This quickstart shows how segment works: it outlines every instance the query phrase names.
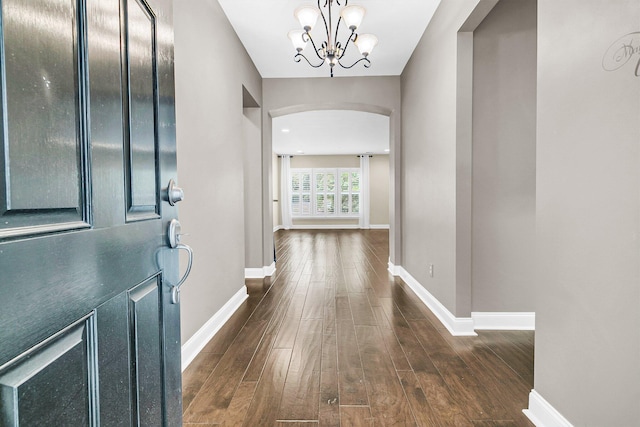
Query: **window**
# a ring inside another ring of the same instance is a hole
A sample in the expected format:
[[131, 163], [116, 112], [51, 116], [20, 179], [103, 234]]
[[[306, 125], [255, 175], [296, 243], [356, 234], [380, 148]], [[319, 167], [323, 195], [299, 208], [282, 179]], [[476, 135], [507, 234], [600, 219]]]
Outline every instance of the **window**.
[[344, 216], [351, 217], [358, 216], [360, 211], [360, 172], [359, 168], [341, 169], [302, 169], [292, 168], [291, 173], [291, 204], [293, 217], [329, 217]]

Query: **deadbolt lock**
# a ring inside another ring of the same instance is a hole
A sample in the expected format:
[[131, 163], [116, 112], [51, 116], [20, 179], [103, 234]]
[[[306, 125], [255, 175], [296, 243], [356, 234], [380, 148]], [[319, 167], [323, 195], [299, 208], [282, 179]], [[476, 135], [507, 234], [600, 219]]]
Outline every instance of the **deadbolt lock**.
[[178, 202], [182, 201], [184, 198], [184, 192], [182, 188], [178, 187], [173, 179], [171, 179], [168, 184], [166, 196], [168, 202], [172, 207]]

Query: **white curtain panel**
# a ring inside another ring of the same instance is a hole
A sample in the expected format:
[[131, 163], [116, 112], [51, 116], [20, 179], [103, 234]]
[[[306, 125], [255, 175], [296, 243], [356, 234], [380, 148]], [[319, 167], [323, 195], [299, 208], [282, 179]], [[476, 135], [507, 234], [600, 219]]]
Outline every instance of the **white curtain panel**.
[[290, 172], [291, 166], [291, 156], [287, 155], [283, 155], [281, 158], [281, 198], [280, 202], [281, 208], [282, 224], [283, 228], [287, 230], [291, 229], [292, 225], [291, 198], [291, 176]]
[[361, 173], [360, 182], [360, 208], [359, 227], [362, 229], [370, 229], [370, 190], [369, 186], [370, 180], [370, 155], [362, 155], [360, 158], [360, 169]]

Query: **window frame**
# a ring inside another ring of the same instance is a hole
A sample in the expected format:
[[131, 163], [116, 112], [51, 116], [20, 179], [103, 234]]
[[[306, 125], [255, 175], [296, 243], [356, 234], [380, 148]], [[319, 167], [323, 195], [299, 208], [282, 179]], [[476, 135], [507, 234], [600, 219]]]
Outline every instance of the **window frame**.
[[[290, 168], [291, 177], [290, 181], [291, 199], [289, 200], [293, 219], [307, 219], [311, 218], [322, 219], [356, 219], [360, 217], [361, 185], [362, 180], [361, 169], [357, 167], [355, 168]], [[342, 173], [349, 173], [349, 178], [348, 189], [342, 192], [341, 179]], [[306, 174], [310, 174], [310, 192], [303, 191], [302, 178]], [[334, 213], [326, 213], [327, 199], [333, 194], [333, 199]], [[308, 212], [304, 210], [304, 206], [302, 202], [303, 196], [308, 194], [310, 197], [310, 204]], [[348, 195], [348, 212], [342, 212], [342, 195]], [[358, 173], [358, 191], [354, 191], [353, 186], [353, 173]], [[328, 188], [327, 175], [334, 175], [334, 181], [333, 190]], [[318, 196], [324, 196], [324, 209], [319, 211], [318, 200]], [[353, 212], [353, 200], [355, 194], [358, 200], [358, 212]], [[297, 191], [294, 187], [294, 176], [299, 176], [300, 182]], [[322, 174], [324, 183], [318, 189], [318, 176]], [[297, 195], [299, 201], [295, 204], [294, 199]], [[300, 205], [296, 211], [296, 204]]]

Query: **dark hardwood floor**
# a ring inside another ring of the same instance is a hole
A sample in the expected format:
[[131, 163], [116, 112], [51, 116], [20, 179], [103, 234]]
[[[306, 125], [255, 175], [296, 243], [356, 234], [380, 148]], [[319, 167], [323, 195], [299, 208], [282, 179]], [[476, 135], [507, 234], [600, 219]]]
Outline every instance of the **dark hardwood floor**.
[[533, 426], [521, 412], [528, 404], [528, 393], [533, 387], [534, 332], [496, 331], [480, 332], [478, 337], [453, 337], [402, 281], [387, 272], [388, 250], [388, 232], [383, 230], [365, 231], [281, 231], [276, 233], [277, 271], [273, 279], [248, 280], [249, 298], [183, 373], [185, 426], [328, 426]]

